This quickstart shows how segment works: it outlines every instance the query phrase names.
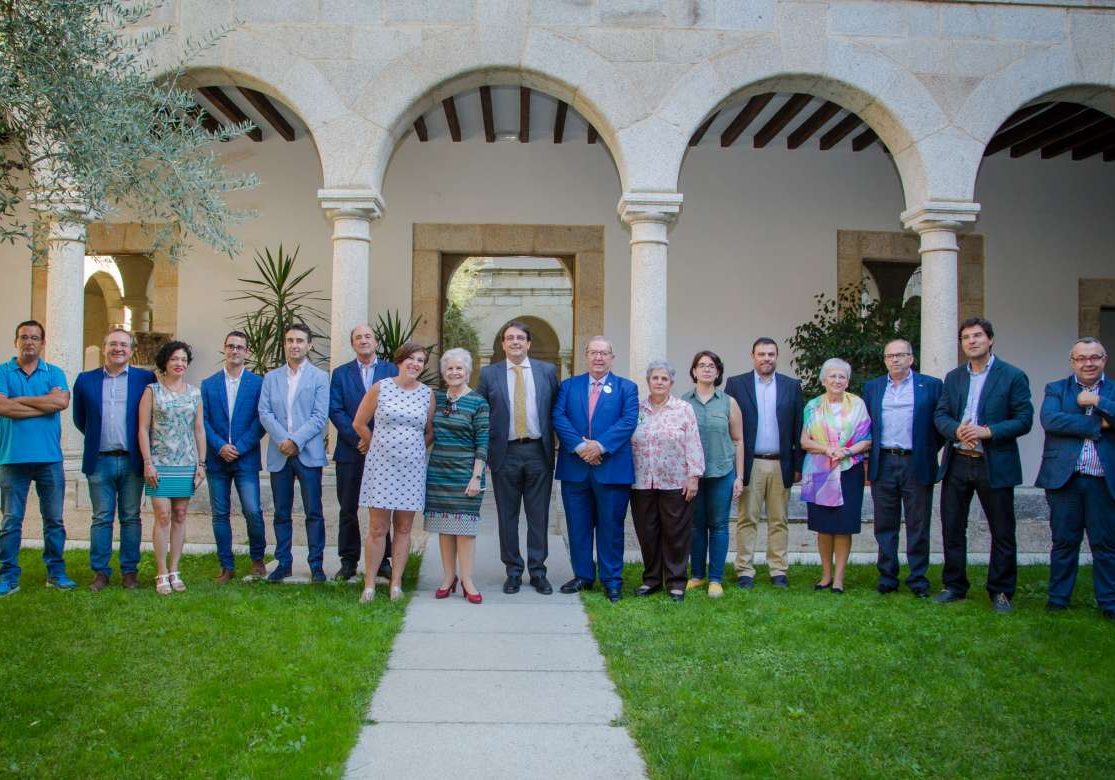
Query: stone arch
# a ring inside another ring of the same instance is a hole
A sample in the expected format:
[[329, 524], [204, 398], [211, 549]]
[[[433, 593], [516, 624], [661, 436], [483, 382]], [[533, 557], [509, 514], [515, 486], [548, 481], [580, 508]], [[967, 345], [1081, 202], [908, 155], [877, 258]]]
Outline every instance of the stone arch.
[[93, 347], [99, 350], [104, 336], [109, 326], [123, 325], [124, 319], [122, 292], [116, 279], [106, 271], [100, 270], [88, 275], [84, 290], [84, 307], [83, 350]]
[[506, 359], [499, 336], [503, 329], [511, 321], [520, 321], [530, 329], [531, 335], [530, 358], [550, 362], [558, 371], [559, 380], [571, 376], [572, 368], [571, 344], [563, 344], [555, 328], [544, 318], [526, 313], [520, 313], [506, 319], [497, 331], [492, 342], [492, 353], [490, 362], [494, 363]]
[[353, 104], [356, 114], [366, 118], [373, 132], [351, 140], [368, 151], [359, 164], [358, 177], [380, 192], [387, 167], [400, 139], [408, 132], [415, 118], [437, 106], [442, 99], [479, 86], [527, 86], [565, 102], [591, 123], [610, 152], [623, 188], [628, 189], [628, 158], [619, 130], [645, 118], [649, 113], [638, 97], [639, 91], [631, 76], [584, 44], [548, 30], [531, 28], [525, 36], [516, 28], [484, 28], [460, 27], [432, 37], [382, 70]]
[[757, 43], [750, 41], [727, 53], [722, 53], [693, 67], [674, 87], [655, 113], [660, 126], [641, 129], [644, 139], [625, 139], [625, 150], [640, 149], [644, 157], [654, 148], [660, 160], [658, 190], [676, 189], [690, 137], [708, 116], [739, 98], [770, 91], [802, 92], [829, 100], [858, 115], [876, 133], [890, 151], [901, 182], [907, 207], [924, 201], [939, 188], [949, 172], [929, 165], [921, 142], [948, 127], [947, 117], [925, 86], [915, 76], [875, 50], [858, 44], [830, 39], [820, 43], [827, 47], [824, 56], [817, 59], [806, 46], [799, 53], [780, 46], [776, 37]]

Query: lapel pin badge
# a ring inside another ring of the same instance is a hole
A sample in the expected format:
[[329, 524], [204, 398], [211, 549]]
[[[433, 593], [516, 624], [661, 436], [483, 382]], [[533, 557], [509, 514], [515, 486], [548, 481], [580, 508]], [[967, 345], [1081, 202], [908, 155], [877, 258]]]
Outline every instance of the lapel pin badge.
[[611, 385], [609, 384], [604, 384], [602, 389], [604, 393], [610, 394], [612, 391]]

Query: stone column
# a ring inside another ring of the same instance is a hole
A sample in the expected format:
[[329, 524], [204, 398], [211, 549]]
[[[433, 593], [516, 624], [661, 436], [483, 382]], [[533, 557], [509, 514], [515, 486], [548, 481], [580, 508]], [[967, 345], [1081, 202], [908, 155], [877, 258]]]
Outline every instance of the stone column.
[[974, 203], [931, 202], [905, 212], [901, 216], [904, 226], [919, 233], [922, 277], [921, 324], [921, 344], [917, 370], [940, 378], [957, 365], [958, 286], [958, 255], [957, 232], [975, 221], [979, 211], [979, 205]]
[[371, 223], [383, 215], [385, 206], [378, 194], [365, 190], [334, 190], [318, 191], [319, 202], [333, 224], [333, 249], [330, 327], [330, 363], [333, 368], [351, 359], [349, 352], [349, 334], [352, 328], [369, 320], [369, 286]]
[[618, 211], [623, 222], [631, 227], [631, 294], [629, 363], [628, 376], [635, 378], [641, 376], [650, 360], [665, 358], [667, 350], [667, 274], [668, 230], [679, 214], [683, 196], [677, 193], [624, 193], [619, 202]]
[[[87, 216], [79, 209], [57, 209], [45, 207], [41, 209], [42, 217], [50, 220], [47, 253], [47, 282], [45, 323], [47, 337], [45, 358], [62, 369], [71, 388], [77, 376], [84, 368], [84, 268]], [[62, 449], [67, 462], [79, 457], [82, 447], [82, 437], [72, 423], [72, 416], [68, 410], [62, 414]]]

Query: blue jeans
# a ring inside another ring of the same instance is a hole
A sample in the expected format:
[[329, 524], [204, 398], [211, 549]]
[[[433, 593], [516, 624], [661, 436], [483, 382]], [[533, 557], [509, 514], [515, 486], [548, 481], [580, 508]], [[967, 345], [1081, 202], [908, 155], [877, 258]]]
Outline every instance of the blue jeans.
[[119, 565], [122, 573], [137, 573], [140, 556], [141, 531], [140, 506], [144, 482], [142, 477], [132, 472], [128, 456], [98, 456], [95, 472], [87, 477], [93, 516], [90, 531], [90, 564], [93, 571], [111, 576], [111, 563], [114, 516], [119, 515], [120, 531]]
[[274, 528], [276, 540], [275, 556], [281, 569], [290, 570], [293, 561], [291, 549], [293, 532], [292, 513], [295, 478], [298, 482], [305, 514], [309, 567], [315, 572], [322, 569], [325, 540], [325, 527], [322, 504], [322, 468], [305, 466], [295, 457], [290, 457], [281, 470], [269, 473], [275, 509]]
[[734, 469], [720, 477], [700, 478], [698, 494], [693, 501], [693, 528], [691, 542], [691, 577], [704, 580], [706, 574], [706, 553], [707, 557], [707, 575], [710, 582], [722, 582], [724, 566], [729, 544], [729, 517], [733, 487], [737, 474]]
[[212, 517], [212, 526], [220, 565], [223, 570], [234, 570], [235, 564], [232, 549], [232, 530], [230, 520], [231, 494], [232, 484], [235, 483], [247, 529], [250, 558], [254, 561], [262, 561], [266, 547], [265, 528], [260, 501], [260, 483], [258, 469], [244, 468], [236, 462], [208, 470], [207, 477]]
[[65, 576], [63, 553], [66, 536], [63, 521], [65, 486], [63, 466], [61, 462], [13, 464], [0, 466], [0, 508], [4, 514], [0, 531], [0, 580], [17, 585], [21, 574], [18, 558], [21, 543], [22, 527], [31, 481], [35, 482], [43, 525], [43, 558], [49, 578]]

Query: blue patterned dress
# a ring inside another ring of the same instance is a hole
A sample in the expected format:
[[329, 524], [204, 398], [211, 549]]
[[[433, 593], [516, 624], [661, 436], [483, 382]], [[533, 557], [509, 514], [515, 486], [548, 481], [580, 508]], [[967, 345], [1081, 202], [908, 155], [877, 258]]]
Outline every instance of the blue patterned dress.
[[148, 496], [168, 498], [188, 498], [194, 494], [194, 479], [198, 461], [197, 446], [194, 435], [194, 428], [201, 392], [190, 384], [184, 392], [175, 392], [167, 389], [160, 381], [150, 385], [153, 395], [152, 420], [150, 430], [151, 458], [159, 477], [158, 486], [153, 488], [148, 484], [144, 489]]

